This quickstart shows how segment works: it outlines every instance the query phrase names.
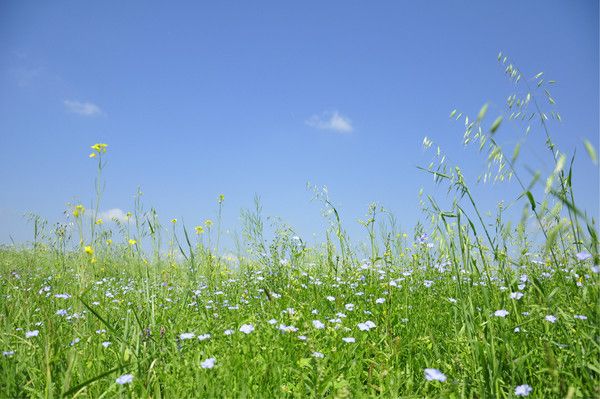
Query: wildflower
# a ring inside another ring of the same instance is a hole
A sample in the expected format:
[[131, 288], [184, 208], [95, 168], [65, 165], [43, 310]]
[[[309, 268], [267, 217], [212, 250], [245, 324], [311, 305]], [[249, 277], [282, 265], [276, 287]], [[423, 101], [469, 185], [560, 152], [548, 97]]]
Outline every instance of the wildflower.
[[355, 306], [354, 304], [348, 303], [350, 304], [346, 304], [345, 307], [346, 310], [350, 311], [354, 310]]
[[80, 342], [80, 338], [76, 338], [70, 342], [70, 346], [73, 346]]
[[521, 331], [520, 327], [515, 327], [514, 329], [514, 333], [519, 333]]
[[208, 219], [204, 222], [205, 224], [205, 226], [209, 229], [211, 228], [213, 224], [212, 220]]
[[597, 274], [600, 273], [600, 267], [599, 265], [595, 265], [591, 267], [592, 272]]
[[576, 258], [580, 261], [584, 261], [591, 258], [592, 257], [590, 253], [586, 251], [583, 251], [576, 254]]
[[324, 354], [320, 352], [315, 351], [315, 352], [312, 353], [312, 356], [316, 358], [324, 358]]
[[326, 325], [319, 320], [313, 320], [312, 323], [314, 327], [314, 328], [319, 329], [324, 329]]
[[89, 158], [94, 158], [98, 155], [95, 153], [90, 153], [89, 156]]
[[103, 223], [103, 219], [100, 218], [96, 220], [95, 224], [98, 225], [102, 225]]
[[457, 303], [457, 300], [454, 298], [450, 298], [452, 297], [448, 298], [448, 301], [452, 303]]
[[376, 304], [383, 304], [385, 302], [385, 298], [379, 298], [375, 300]]
[[342, 338], [343, 341], [347, 343], [353, 343], [355, 342], [355, 338], [351, 337], [346, 337]]
[[209, 334], [202, 334], [204, 335], [199, 335], [198, 338], [199, 341], [203, 341], [208, 339], [212, 336]]
[[587, 316], [583, 315], [575, 315], [574, 318], [577, 319], [583, 320], [587, 320]]
[[254, 331], [254, 326], [251, 324], [245, 324], [241, 326], [239, 330], [244, 333], [247, 334], [249, 334]]
[[66, 316], [67, 314], [67, 310], [63, 309], [61, 309], [56, 312], [56, 315], [61, 316]]
[[15, 353], [15, 351], [13, 350], [9, 351], [3, 351], [2, 353], [4, 357], [12, 357]]
[[506, 310], [503, 309], [495, 311], [494, 316], [499, 317], [505, 317], [510, 313]]
[[196, 336], [195, 335], [194, 333], [181, 333], [179, 337], [181, 340], [185, 340], [192, 339]]
[[526, 384], [522, 384], [524, 385], [517, 386], [515, 389], [515, 395], [518, 396], [527, 396], [532, 392], [533, 388], [530, 386]]
[[203, 227], [198, 225], [199, 226], [195, 226], [195, 228], [194, 228], [197, 235], [200, 235], [204, 232], [204, 228]]
[[308, 340], [307, 339], [307, 337], [303, 335], [298, 336], [298, 339], [304, 341]]
[[545, 320], [551, 323], [555, 323], [557, 321], [557, 317], [556, 317], [553, 315], [547, 315], [546, 317], [545, 315]]
[[109, 247], [112, 243], [112, 239], [107, 239], [106, 242], [106, 243]]
[[120, 385], [128, 384], [132, 382], [133, 380], [133, 375], [129, 374], [124, 374], [116, 379], [116, 383]]
[[358, 326], [359, 330], [364, 331], [368, 331], [376, 326], [374, 322], [370, 321], [368, 321], [364, 323], [360, 323], [356, 326]]
[[177, 223], [177, 219], [175, 218], [174, 217], [171, 221], [172, 224], [176, 224]]
[[201, 362], [201, 367], [205, 369], [211, 369], [215, 366], [216, 362], [216, 359], [214, 358], [209, 358]]
[[426, 368], [424, 371], [426, 380], [431, 381], [435, 380], [438, 381], [442, 382], [446, 381], [447, 378], [440, 370], [431, 368]]
[[102, 341], [102, 345], [104, 348], [108, 348], [111, 344], [112, 343], [108, 341], [104, 341], [103, 343]]
[[137, 243], [138, 242], [134, 239], [129, 239], [128, 242], [130, 246], [136, 245]]
[[220, 194], [218, 199], [218, 203], [220, 204], [224, 202], [224, 198], [225, 198], [224, 194]]
[[31, 330], [33, 331], [28, 331], [25, 333], [25, 337], [27, 338], [36, 337], [39, 335], [39, 330]]
[[89, 147], [98, 153], [105, 153], [108, 145], [103, 143], [97, 143]]
[[427, 280], [424, 281], [424, 286], [428, 288], [432, 286], [431, 285], [433, 284], [433, 281]]
[[273, 325], [277, 323], [277, 320], [275, 319], [271, 319], [267, 322], [272, 325]]
[[522, 298], [524, 294], [523, 293], [518, 291], [519, 292], [513, 292], [510, 294], [510, 298], [518, 300]]
[[72, 212], [73, 216], [76, 218], [83, 215], [85, 211], [85, 207], [83, 205], [79, 204], [80, 205], [76, 205]]
[[331, 296], [327, 296], [326, 299], [331, 302], [335, 301], [335, 297]]
[[229, 329], [224, 331], [224, 335], [227, 335], [228, 336], [233, 334], [234, 332], [233, 330]]

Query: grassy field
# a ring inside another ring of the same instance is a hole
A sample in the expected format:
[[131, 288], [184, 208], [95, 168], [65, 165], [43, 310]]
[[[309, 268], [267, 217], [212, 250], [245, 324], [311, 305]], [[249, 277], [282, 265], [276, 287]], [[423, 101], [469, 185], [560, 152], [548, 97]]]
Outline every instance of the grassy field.
[[[511, 180], [524, 189], [520, 199], [528, 214], [514, 226], [498, 217], [485, 221], [458, 167], [449, 165], [438, 148], [435, 161], [424, 170], [455, 194], [455, 202], [445, 210], [432, 198], [424, 199], [428, 223], [409, 233], [397, 230], [394, 218], [377, 205], [370, 206], [363, 224], [371, 240], [361, 247], [350, 242], [335, 206], [324, 191], [317, 194], [331, 223], [324, 244], [310, 247], [286, 225], [277, 226], [272, 238], [266, 232], [258, 200], [253, 210], [243, 212], [244, 246], [235, 255], [223, 255], [219, 248], [223, 196], [218, 197], [219, 212], [215, 219], [189, 229], [175, 219], [162, 226], [154, 210], [144, 211], [139, 202], [125, 219], [111, 222], [98, 219], [103, 190], [102, 172], [108, 146], [94, 144], [89, 161], [98, 163], [93, 206], [70, 205], [67, 222], [50, 227], [40, 218], [33, 215], [34, 241], [30, 246], [4, 246], [0, 251], [0, 397], [72, 397], [85, 398], [140, 397], [164, 398], [211, 397], [304, 397], [511, 398], [516, 396], [586, 398], [599, 397], [600, 351], [598, 301], [600, 272], [595, 224], [575, 205], [567, 156], [550, 146], [555, 169], [546, 179], [535, 177], [532, 184], [523, 181], [515, 164], [519, 149], [506, 152], [493, 138], [497, 129], [509, 120], [521, 124], [520, 113], [534, 115], [529, 121], [549, 136], [546, 114], [537, 107], [535, 92], [527, 89], [509, 100], [505, 116], [487, 120], [487, 105], [472, 119], [455, 110], [451, 116], [465, 122], [465, 144], [474, 141], [497, 171], [491, 178]], [[500, 56], [510, 81], [523, 82], [520, 72]], [[545, 238], [543, 242], [529, 241], [526, 228], [533, 223]], [[436, 148], [431, 139], [424, 139], [425, 147]], [[540, 75], [526, 80], [538, 82]], [[595, 152], [587, 146], [594, 162]]]

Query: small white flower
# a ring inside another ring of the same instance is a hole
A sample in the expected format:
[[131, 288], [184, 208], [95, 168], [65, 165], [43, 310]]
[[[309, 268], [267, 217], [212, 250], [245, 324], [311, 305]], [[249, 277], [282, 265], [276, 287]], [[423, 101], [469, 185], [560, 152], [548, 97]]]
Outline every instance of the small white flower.
[[587, 320], [587, 316], [583, 315], [575, 315], [574, 318], [577, 319], [583, 320]]
[[324, 354], [320, 352], [315, 351], [315, 352], [312, 353], [312, 356], [316, 358], [324, 358]]
[[518, 396], [528, 396], [532, 391], [534, 389], [530, 386], [526, 384], [518, 386], [515, 389], [515, 395]]
[[272, 325], [273, 325], [277, 323], [277, 320], [275, 319], [271, 319], [267, 322]]
[[234, 332], [233, 330], [229, 329], [224, 331], [224, 335], [227, 335], [228, 336], [233, 334]]
[[435, 380], [438, 381], [442, 382], [446, 381], [447, 378], [440, 370], [431, 368], [426, 368], [424, 371], [426, 380], [431, 381]]
[[100, 330], [96, 330], [96, 334], [101, 334], [106, 333], [106, 330], [104, 329], [98, 329]]
[[505, 317], [510, 313], [506, 310], [503, 309], [495, 311], [494, 316], [499, 317]]
[[109, 341], [104, 341], [103, 343], [102, 341], [102, 345], [104, 348], [108, 348], [111, 344], [111, 342]]
[[201, 367], [205, 369], [211, 369], [215, 366], [216, 362], [216, 359], [214, 358], [209, 358], [201, 362]]
[[15, 351], [13, 350], [9, 351], [3, 351], [2, 353], [4, 357], [12, 357], [15, 353]]
[[181, 333], [179, 337], [182, 340], [187, 340], [192, 339], [196, 336], [195, 335], [194, 333]]
[[74, 340], [70, 342], [70, 346], [73, 346], [80, 342], [80, 338], [75, 338]]
[[547, 315], [546, 317], [545, 315], [545, 320], [551, 323], [555, 323], [557, 320], [557, 318], [553, 315]]
[[457, 303], [457, 300], [454, 298], [448, 298], [448, 301], [452, 303]]
[[298, 339], [304, 341], [308, 340], [307, 339], [307, 337], [303, 335], [299, 336], [298, 335]]
[[385, 298], [379, 298], [375, 300], [376, 304], [383, 304], [385, 302]]
[[66, 316], [67, 314], [67, 310], [63, 309], [61, 309], [56, 312], [56, 315], [61, 316]]
[[331, 296], [327, 296], [326, 298], [327, 300], [332, 302], [335, 301], [335, 297]]
[[317, 309], [313, 309], [311, 312], [311, 314], [317, 315], [318, 313], [319, 315], [319, 311]]
[[319, 329], [324, 329], [326, 325], [319, 320], [313, 320], [312, 323], [314, 327], [314, 328]]
[[211, 335], [209, 334], [202, 334], [204, 335], [199, 335], [198, 338], [199, 341], [203, 341], [209, 339], [210, 339]]
[[116, 379], [116, 383], [120, 385], [128, 384], [132, 382], [133, 380], [133, 375], [129, 374], [124, 374]]
[[425, 280], [424, 282], [424, 286], [428, 288], [432, 286], [431, 285], [433, 284], [433, 281], [429, 280]]
[[515, 327], [514, 329], [514, 333], [519, 333], [521, 331], [520, 328], [521, 327]]
[[510, 298], [518, 300], [522, 298], [524, 294], [522, 292], [516, 291], [518, 292], [513, 292], [510, 294]]
[[25, 337], [27, 338], [36, 337], [39, 335], [39, 330], [31, 330], [33, 331], [28, 331], [25, 333]]
[[247, 334], [249, 334], [254, 331], [254, 326], [251, 324], [245, 324], [241, 326], [239, 330], [244, 333]]
[[343, 341], [347, 343], [353, 343], [355, 342], [355, 338], [351, 337], [346, 337], [342, 338]]
[[348, 303], [350, 304], [346, 304], [345, 307], [346, 310], [350, 311], [354, 310], [355, 306], [354, 304]]
[[591, 267], [592, 272], [597, 274], [600, 273], [600, 267], [599, 265], [595, 265]]
[[68, 294], [54, 294], [55, 298], [64, 299], [68, 299], [72, 297]]

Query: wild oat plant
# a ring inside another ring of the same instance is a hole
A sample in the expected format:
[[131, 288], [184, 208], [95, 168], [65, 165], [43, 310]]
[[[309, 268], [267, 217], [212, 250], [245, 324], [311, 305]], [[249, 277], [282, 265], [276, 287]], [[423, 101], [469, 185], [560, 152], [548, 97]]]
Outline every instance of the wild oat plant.
[[[550, 127], [561, 119], [550, 91], [553, 83], [540, 73], [528, 79], [502, 54], [497, 57], [514, 90], [498, 118], [487, 118], [488, 104], [474, 118], [455, 110], [450, 116], [464, 124], [464, 145], [474, 146], [487, 162], [478, 184], [515, 184], [521, 195], [500, 203], [495, 218], [483, 212], [459, 166], [450, 166], [450, 158], [428, 137], [422, 143], [435, 151], [432, 163], [422, 169], [452, 194], [448, 205], [422, 193], [421, 199], [426, 221], [409, 234], [398, 230], [396, 218], [380, 206], [373, 204], [362, 221], [370, 241], [354, 246], [326, 189], [313, 189], [330, 224], [324, 244], [310, 247], [285, 223], [276, 223], [273, 234], [268, 234], [258, 198], [254, 208], [242, 212], [243, 234], [236, 255], [220, 253], [221, 219], [225, 196], [218, 196], [216, 222], [209, 220], [190, 229], [174, 218], [163, 227], [154, 209], [144, 210], [139, 191], [131, 212], [109, 221], [98, 218], [104, 187], [102, 176], [108, 145], [93, 144], [89, 162], [98, 162], [93, 205], [69, 204], [65, 222], [51, 227], [40, 217], [30, 214], [35, 236], [30, 246], [4, 246], [0, 251], [0, 397], [154, 398], [277, 397], [499, 398], [532, 397], [599, 398], [600, 344], [598, 325], [599, 256], [596, 222], [577, 206], [572, 186], [573, 160], [552, 142]], [[554, 170], [547, 174], [526, 172], [519, 158], [521, 145], [532, 135], [543, 135]], [[496, 137], [505, 125], [523, 132], [516, 147], [506, 150]], [[519, 223], [505, 221], [507, 208], [524, 207]], [[584, 142], [592, 162], [597, 162], [594, 147]], [[540, 232], [543, 239], [530, 239], [533, 230]]]

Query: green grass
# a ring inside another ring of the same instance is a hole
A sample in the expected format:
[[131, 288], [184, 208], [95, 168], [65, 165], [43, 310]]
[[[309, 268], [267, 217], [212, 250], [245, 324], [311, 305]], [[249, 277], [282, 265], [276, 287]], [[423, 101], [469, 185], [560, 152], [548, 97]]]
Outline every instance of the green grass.
[[[35, 235], [32, 245], [0, 247], [0, 397], [62, 397], [95, 398], [130, 397], [174, 398], [201, 397], [375, 397], [514, 398], [525, 384], [532, 388], [529, 397], [591, 398], [600, 396], [599, 269], [596, 223], [577, 207], [571, 183], [573, 163], [551, 143], [547, 115], [536, 102], [536, 89], [549, 93], [538, 75], [527, 81], [503, 56], [498, 57], [512, 83], [528, 82], [524, 92], [510, 96], [504, 115], [486, 122], [487, 104], [474, 119], [453, 110], [451, 117], [465, 121], [465, 145], [474, 141], [489, 163], [482, 180], [516, 181], [523, 193], [512, 201], [523, 205], [523, 219], [515, 225], [505, 220], [503, 204], [493, 220], [480, 211], [459, 166], [452, 166], [439, 148], [432, 163], [424, 170], [455, 194], [451, 205], [443, 208], [433, 197], [421, 197], [429, 225], [418, 225], [411, 236], [398, 230], [394, 216], [372, 204], [362, 222], [370, 241], [358, 246], [352, 243], [327, 192], [315, 190], [315, 198], [323, 203], [329, 223], [324, 244], [310, 248], [286, 225], [277, 225], [272, 238], [268, 240], [258, 199], [253, 210], [243, 211], [244, 233], [237, 255], [222, 255], [219, 249], [223, 196], [219, 196], [217, 219], [190, 230], [174, 219], [169, 229], [161, 225], [155, 210], [144, 211], [138, 194], [133, 212], [123, 221], [97, 221], [103, 192], [102, 173], [107, 146], [95, 144], [92, 162], [98, 162], [94, 202], [88, 211], [82, 206], [72, 205], [66, 221], [52, 230], [39, 216], [31, 215]], [[516, 164], [520, 143], [509, 158], [494, 136], [510, 120], [529, 131], [534, 117], [547, 136], [555, 167], [545, 181], [538, 174], [525, 183]], [[436, 369], [446, 377], [439, 381], [426, 379], [426, 369]], [[532, 224], [545, 236], [542, 242], [528, 239]], [[433, 147], [432, 139], [425, 139], [425, 148]], [[131, 381], [121, 384], [123, 376], [131, 376]], [[250, 325], [254, 328], [248, 333], [240, 330]]]

